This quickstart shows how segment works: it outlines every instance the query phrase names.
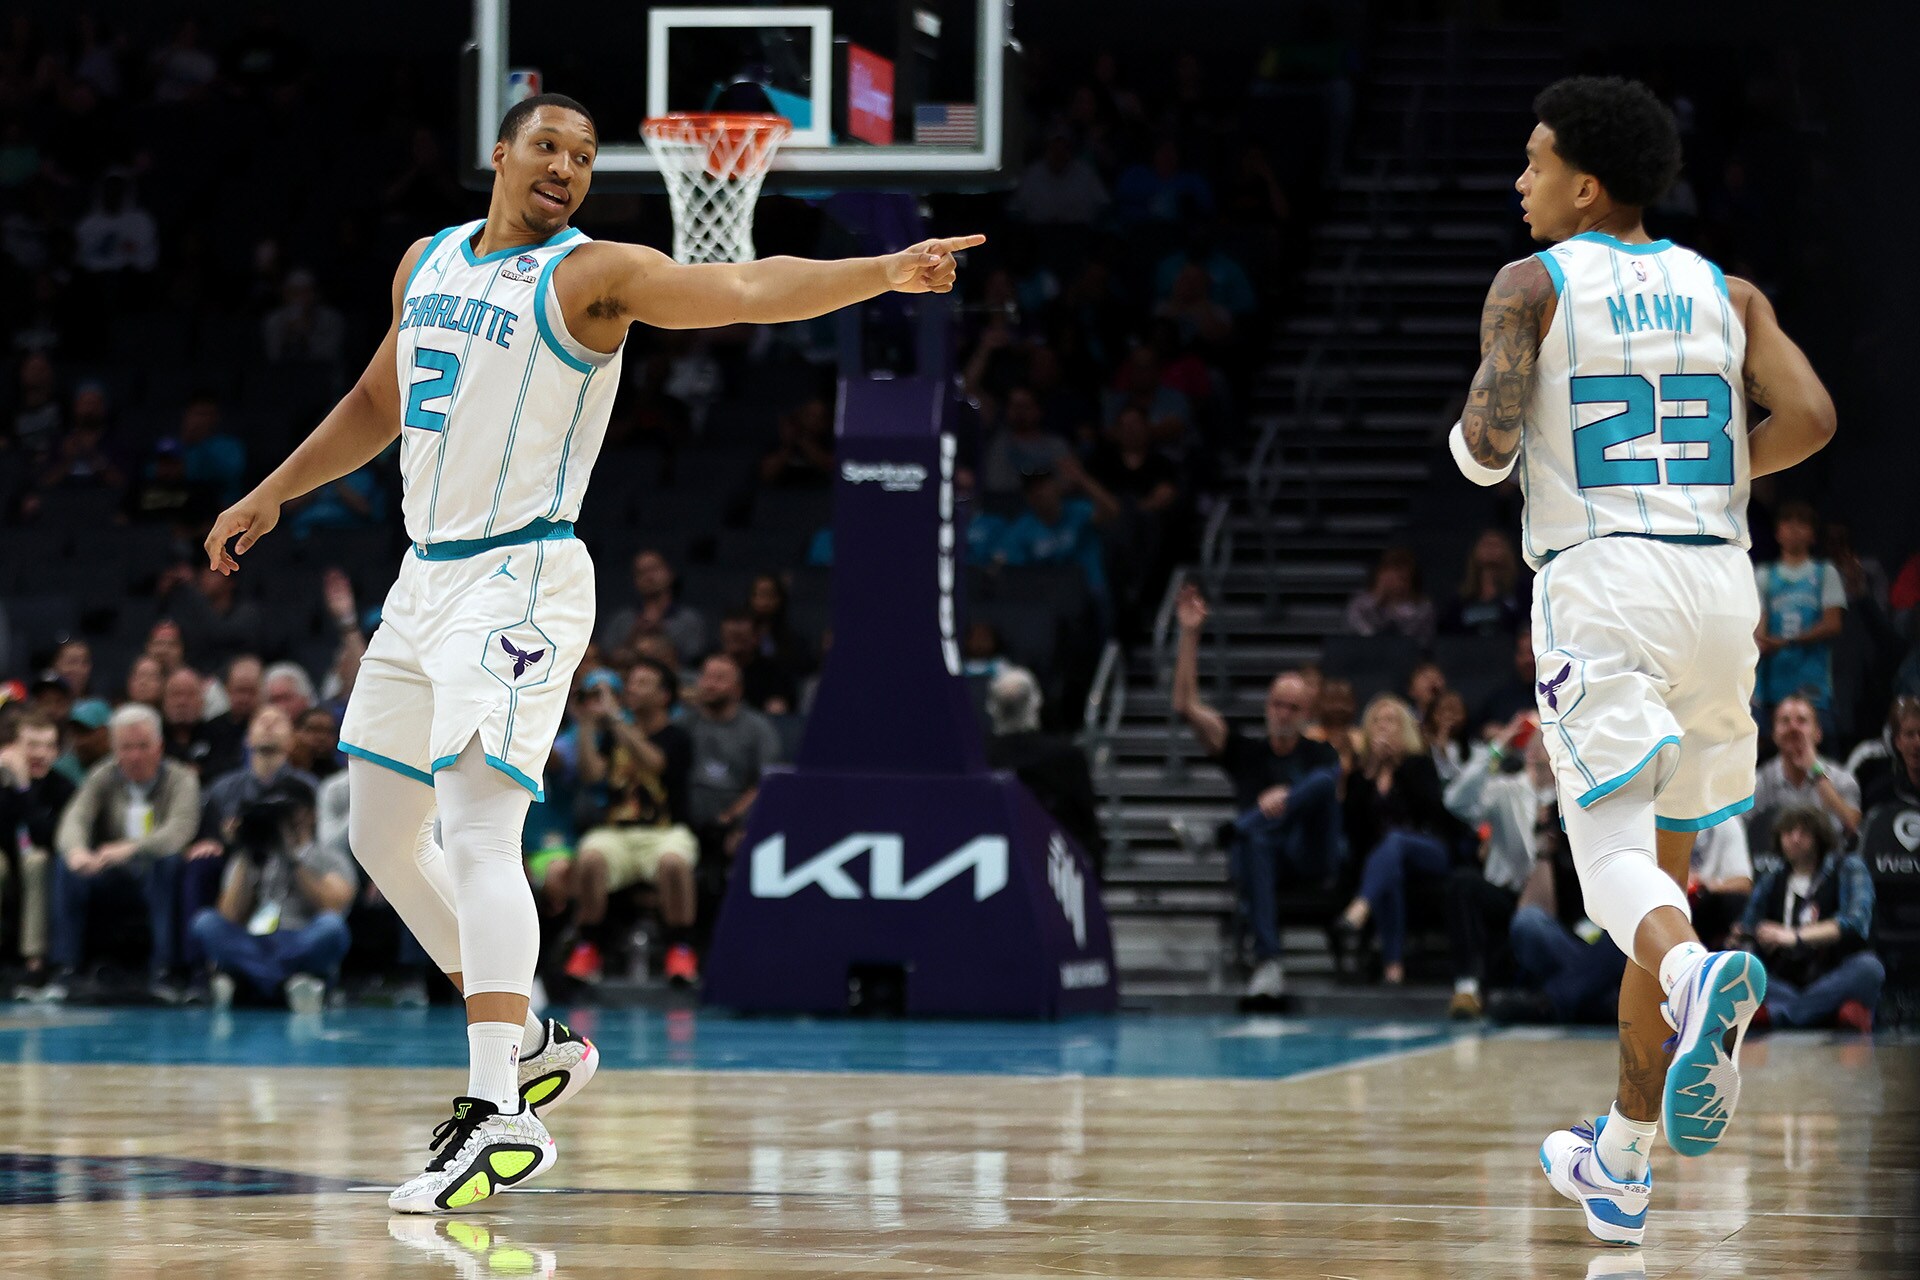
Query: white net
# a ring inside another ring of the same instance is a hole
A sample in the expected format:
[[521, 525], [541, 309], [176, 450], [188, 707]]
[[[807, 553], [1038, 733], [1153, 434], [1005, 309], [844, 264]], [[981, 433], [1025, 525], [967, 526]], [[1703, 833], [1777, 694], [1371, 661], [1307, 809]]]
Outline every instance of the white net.
[[792, 124], [781, 116], [740, 113], [674, 114], [645, 120], [641, 131], [659, 165], [666, 187], [675, 228], [673, 257], [682, 263], [747, 261], [755, 258], [751, 234], [755, 201], [777, 148], [792, 132]]

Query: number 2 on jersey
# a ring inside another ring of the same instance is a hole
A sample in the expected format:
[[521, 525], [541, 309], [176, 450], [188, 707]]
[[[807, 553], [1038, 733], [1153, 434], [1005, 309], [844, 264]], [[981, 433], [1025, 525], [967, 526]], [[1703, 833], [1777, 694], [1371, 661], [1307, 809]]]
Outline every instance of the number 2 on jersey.
[[1657, 399], [1662, 402], [1703, 403], [1705, 414], [1656, 415], [1656, 390], [1650, 378], [1639, 375], [1590, 375], [1571, 378], [1572, 404], [1619, 404], [1621, 411], [1574, 429], [1574, 446], [1577, 480], [1582, 489], [1618, 486], [1656, 485], [1662, 482], [1662, 460], [1650, 458], [1608, 458], [1608, 449], [1650, 435], [1658, 428], [1662, 444], [1706, 444], [1705, 456], [1666, 459], [1664, 479], [1668, 484], [1731, 486], [1734, 482], [1734, 445], [1728, 430], [1732, 415], [1731, 388], [1720, 374], [1661, 374]]
[[407, 406], [403, 419], [404, 426], [438, 432], [445, 430], [447, 412], [430, 410], [424, 407], [427, 401], [451, 396], [458, 378], [460, 361], [454, 354], [425, 347], [415, 349], [414, 368], [416, 373], [424, 369], [435, 376], [410, 383]]

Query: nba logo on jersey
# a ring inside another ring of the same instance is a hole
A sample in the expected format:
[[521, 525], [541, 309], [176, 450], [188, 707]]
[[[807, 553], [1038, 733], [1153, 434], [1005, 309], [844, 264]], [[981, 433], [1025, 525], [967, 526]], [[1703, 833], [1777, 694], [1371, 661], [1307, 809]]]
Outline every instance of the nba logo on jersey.
[[1643, 261], [1637, 259], [1632, 262], [1632, 269], [1638, 281], [1645, 283], [1649, 279], [1646, 267]]

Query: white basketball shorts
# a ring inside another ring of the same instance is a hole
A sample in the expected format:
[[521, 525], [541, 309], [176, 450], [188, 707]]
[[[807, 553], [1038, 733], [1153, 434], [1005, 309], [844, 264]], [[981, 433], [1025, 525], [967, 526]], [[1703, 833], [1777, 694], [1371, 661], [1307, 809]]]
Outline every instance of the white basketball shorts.
[[1621, 535], [1584, 542], [1553, 557], [1536, 580], [1532, 619], [1538, 710], [1562, 802], [1592, 807], [1647, 768], [1655, 771], [1657, 826], [1670, 831], [1702, 831], [1753, 807], [1757, 730], [1749, 710], [1758, 655], [1754, 637], [1759, 608], [1751, 566], [1745, 551], [1731, 544], [1692, 545]]
[[594, 578], [590, 557], [566, 525], [565, 535], [530, 541], [435, 545], [432, 553], [479, 548], [454, 558], [424, 559], [417, 550], [408, 553], [361, 664], [341, 728], [341, 750], [431, 784], [433, 772], [452, 764], [478, 733], [486, 760], [544, 801], [542, 779], [552, 745], [561, 724], [573, 675], [592, 635], [595, 611]]

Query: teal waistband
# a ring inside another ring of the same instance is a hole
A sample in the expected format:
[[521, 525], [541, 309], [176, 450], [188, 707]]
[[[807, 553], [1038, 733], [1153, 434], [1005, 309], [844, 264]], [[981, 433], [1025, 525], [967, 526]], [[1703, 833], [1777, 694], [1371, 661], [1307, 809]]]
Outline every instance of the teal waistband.
[[[1679, 545], [1702, 546], [1732, 545], [1726, 539], [1710, 535], [1664, 535], [1622, 531], [1602, 536], [1609, 538], [1632, 538]], [[1571, 547], [1548, 552], [1541, 560], [1543, 566]]]
[[573, 539], [575, 535], [573, 523], [538, 519], [518, 529], [485, 538], [414, 544], [414, 554], [421, 559], [431, 561], [448, 561], [464, 559], [499, 548], [536, 542]]

